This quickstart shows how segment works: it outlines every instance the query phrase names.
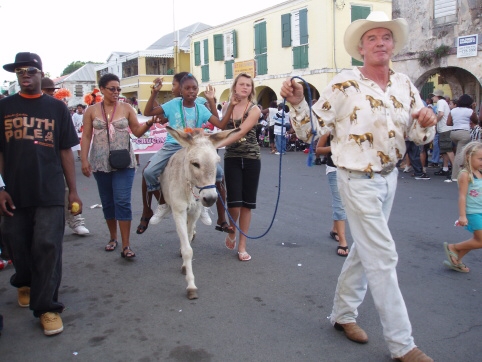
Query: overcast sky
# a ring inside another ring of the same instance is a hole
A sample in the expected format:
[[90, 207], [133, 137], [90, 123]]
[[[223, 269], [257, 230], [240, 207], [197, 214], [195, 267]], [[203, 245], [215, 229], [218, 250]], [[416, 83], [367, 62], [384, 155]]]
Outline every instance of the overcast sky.
[[49, 73], [52, 78], [58, 77], [66, 66], [73, 61], [82, 61], [105, 62], [112, 51], [132, 52], [145, 49], [164, 35], [197, 22], [201, 22], [213, 26], [222, 24], [234, 19], [259, 11], [284, 2], [284, 0], [243, 0], [238, 3], [230, 0], [138, 0], [130, 1], [108, 0], [83, 1], [61, 0], [0, 0], [0, 21], [2, 32], [0, 39], [0, 85], [6, 80], [16, 80], [15, 74], [3, 71], [3, 65], [14, 61], [16, 53], [28, 51], [38, 54], [42, 59], [44, 71]]

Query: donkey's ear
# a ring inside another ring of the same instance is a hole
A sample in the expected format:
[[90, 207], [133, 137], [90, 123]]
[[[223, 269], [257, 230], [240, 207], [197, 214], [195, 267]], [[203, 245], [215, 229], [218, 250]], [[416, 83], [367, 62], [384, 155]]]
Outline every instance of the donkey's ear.
[[171, 136], [183, 147], [187, 147], [193, 143], [193, 137], [190, 133], [180, 132], [176, 130], [169, 126], [166, 126], [166, 129]]
[[215, 147], [216, 148], [218, 148], [218, 145], [227, 138], [235, 134], [241, 130], [237, 127], [236, 129], [228, 130], [223, 131], [212, 134], [209, 137], [210, 140]]

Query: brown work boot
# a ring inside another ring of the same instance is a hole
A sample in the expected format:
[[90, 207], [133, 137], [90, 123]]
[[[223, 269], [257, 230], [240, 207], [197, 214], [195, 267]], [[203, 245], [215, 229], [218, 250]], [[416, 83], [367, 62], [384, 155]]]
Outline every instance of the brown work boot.
[[19, 306], [24, 308], [29, 307], [30, 299], [30, 287], [25, 286], [23, 287], [19, 287], [18, 290], [18, 302]]
[[396, 359], [397, 360], [403, 362], [433, 362], [433, 359], [428, 356], [419, 349], [416, 347], [409, 352], [403, 356]]
[[342, 324], [336, 323], [334, 324], [334, 328], [339, 331], [344, 331], [345, 334], [347, 338], [354, 342], [363, 344], [368, 342], [368, 337], [364, 330], [357, 325], [357, 324], [353, 322], [351, 323]]
[[40, 316], [40, 323], [44, 330], [44, 334], [48, 336], [57, 334], [62, 332], [63, 330], [63, 325], [62, 320], [58, 312], [46, 312]]

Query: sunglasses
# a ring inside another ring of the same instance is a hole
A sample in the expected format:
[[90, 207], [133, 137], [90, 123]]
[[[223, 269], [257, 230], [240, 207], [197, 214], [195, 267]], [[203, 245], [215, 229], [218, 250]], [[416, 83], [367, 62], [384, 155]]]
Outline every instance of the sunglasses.
[[122, 89], [119, 86], [118, 88], [114, 87], [106, 88], [108, 87], [104, 88], [107, 89], [113, 93], [117, 91], [119, 93], [120, 93]]
[[36, 75], [37, 73], [41, 73], [42, 71], [34, 67], [18, 67], [20, 68], [15, 68], [14, 70], [17, 75], [23, 75], [26, 73], [29, 75]]

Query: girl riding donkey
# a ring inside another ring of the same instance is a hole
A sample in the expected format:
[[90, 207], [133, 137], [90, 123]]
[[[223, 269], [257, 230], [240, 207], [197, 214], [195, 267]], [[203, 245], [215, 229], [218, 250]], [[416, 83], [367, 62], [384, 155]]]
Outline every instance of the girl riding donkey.
[[[159, 116], [161, 125], [169, 122], [169, 126], [174, 129], [188, 132], [195, 128], [200, 128], [204, 123], [209, 122], [215, 126], [219, 126], [219, 119], [215, 116], [203, 105], [199, 105], [196, 101], [199, 88], [196, 78], [190, 72], [180, 79], [180, 93], [181, 97], [175, 98], [165, 104], [155, 107], [155, 97], [162, 86], [162, 79], [159, 79], [146, 105], [145, 112], [145, 116]], [[150, 159], [149, 163], [144, 170], [144, 177], [148, 192], [155, 192], [160, 190], [159, 176], [164, 170], [171, 156], [183, 147], [179, 144], [169, 133], [162, 148]], [[164, 202], [162, 197], [159, 198], [159, 206], [155, 215], [159, 221], [170, 212], [169, 206]], [[214, 104], [214, 89], [209, 86], [205, 93], [209, 102]], [[143, 193], [144, 198], [147, 196]]]

